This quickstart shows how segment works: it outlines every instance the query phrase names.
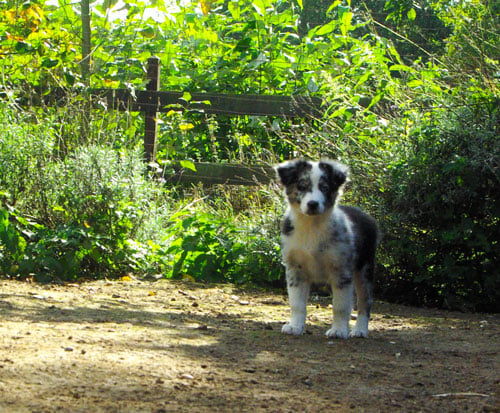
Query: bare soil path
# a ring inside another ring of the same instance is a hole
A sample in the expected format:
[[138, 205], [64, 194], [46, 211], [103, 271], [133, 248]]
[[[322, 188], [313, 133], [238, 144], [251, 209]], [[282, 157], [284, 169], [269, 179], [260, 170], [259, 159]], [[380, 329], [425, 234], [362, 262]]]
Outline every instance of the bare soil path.
[[326, 297], [312, 300], [308, 308], [308, 333], [298, 338], [280, 334], [281, 323], [288, 318], [287, 298], [280, 294], [234, 287], [230, 285], [206, 285], [166, 281], [153, 283], [132, 281], [107, 281], [61, 286], [0, 281], [0, 412], [330, 412], [334, 411], [373, 412], [498, 412], [500, 380], [500, 319], [498, 315], [465, 314], [400, 306], [379, 302], [375, 303], [371, 334], [368, 339], [330, 340], [323, 337], [332, 316]]

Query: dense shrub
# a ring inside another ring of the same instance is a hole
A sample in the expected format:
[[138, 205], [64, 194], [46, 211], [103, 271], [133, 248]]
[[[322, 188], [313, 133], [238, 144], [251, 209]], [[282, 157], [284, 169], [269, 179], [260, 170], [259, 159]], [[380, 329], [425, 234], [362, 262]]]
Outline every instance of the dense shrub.
[[500, 147], [499, 136], [500, 114], [497, 102], [480, 102], [440, 112], [421, 120], [411, 131], [408, 141], [401, 145], [398, 160], [391, 164], [386, 176], [388, 182], [383, 195], [384, 256], [385, 276], [379, 283], [380, 292], [385, 297], [412, 303], [443, 306], [453, 308], [493, 311], [499, 309], [500, 295], [499, 248], [500, 220]]
[[[33, 275], [38, 279], [74, 279], [78, 277], [99, 277], [119, 274], [132, 269], [136, 264], [136, 243], [130, 242], [136, 235], [150, 203], [156, 200], [155, 186], [145, 178], [145, 167], [138, 153], [130, 152], [122, 153], [105, 146], [80, 147], [72, 154], [61, 160], [54, 158], [35, 172], [29, 168], [41, 158], [37, 145], [31, 151], [25, 144], [25, 152], [7, 151], [8, 141], [1, 156], [9, 156], [12, 165], [25, 164], [27, 173], [23, 178], [23, 188], [19, 187], [8, 166], [0, 170], [4, 201], [2, 216], [0, 256], [4, 272], [12, 276], [24, 276]], [[10, 193], [16, 193], [15, 203]]]

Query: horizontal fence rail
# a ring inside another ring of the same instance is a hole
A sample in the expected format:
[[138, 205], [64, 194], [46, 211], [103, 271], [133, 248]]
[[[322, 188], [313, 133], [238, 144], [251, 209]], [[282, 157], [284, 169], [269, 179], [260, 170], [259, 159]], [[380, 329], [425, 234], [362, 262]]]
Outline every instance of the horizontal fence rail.
[[155, 91], [138, 91], [134, 93], [126, 89], [98, 89], [91, 92], [96, 97], [106, 99], [107, 104], [114, 109], [145, 112], [144, 111], [154, 110], [158, 112], [167, 112], [171, 110], [195, 110], [210, 114], [236, 116], [267, 116], [290, 117], [320, 116], [321, 99], [299, 96], [253, 95], [238, 95], [211, 93], [190, 93], [190, 101], [183, 100], [184, 93], [180, 92]]
[[175, 172], [174, 175], [165, 177], [167, 181], [172, 183], [193, 184], [199, 183], [210, 184], [217, 184], [240, 185], [250, 186], [269, 183], [275, 178], [275, 173], [272, 167], [265, 165], [247, 165], [224, 163], [219, 164], [194, 162], [195, 171], [181, 166], [180, 162], [174, 162], [172, 166]]
[[[112, 110], [139, 112], [146, 112], [151, 111], [163, 113], [173, 110], [184, 111], [202, 111], [208, 114], [234, 116], [246, 116], [307, 117], [322, 116], [321, 104], [322, 100], [316, 97], [267, 95], [240, 95], [213, 93], [190, 93], [190, 101], [185, 101], [183, 92], [165, 91], [132, 91], [128, 89], [106, 89], [91, 89], [87, 95], [91, 100], [94, 108], [102, 108], [104, 104], [107, 109]], [[40, 105], [60, 107], [67, 105], [69, 97], [78, 92], [57, 88], [42, 96], [21, 99], [20, 103], [24, 105]]]

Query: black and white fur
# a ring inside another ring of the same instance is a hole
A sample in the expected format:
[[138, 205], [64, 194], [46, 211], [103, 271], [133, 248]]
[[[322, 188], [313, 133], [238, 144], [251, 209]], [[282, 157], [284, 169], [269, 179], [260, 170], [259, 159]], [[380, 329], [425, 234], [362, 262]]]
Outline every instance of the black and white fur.
[[291, 321], [282, 327], [282, 333], [300, 335], [305, 331], [306, 307], [311, 284], [316, 283], [327, 283], [331, 285], [333, 297], [333, 325], [326, 333], [327, 337], [347, 338], [349, 334], [349, 322], [352, 309], [353, 290], [356, 289], [358, 314], [356, 323], [350, 335], [356, 337], [367, 337], [372, 300], [372, 287], [378, 232], [375, 220], [357, 208], [337, 205], [347, 178], [347, 167], [335, 161], [325, 160], [314, 162], [299, 159], [283, 163], [275, 167], [281, 182], [285, 188], [288, 205], [282, 224], [282, 254], [286, 270], [287, 286], [291, 311]]

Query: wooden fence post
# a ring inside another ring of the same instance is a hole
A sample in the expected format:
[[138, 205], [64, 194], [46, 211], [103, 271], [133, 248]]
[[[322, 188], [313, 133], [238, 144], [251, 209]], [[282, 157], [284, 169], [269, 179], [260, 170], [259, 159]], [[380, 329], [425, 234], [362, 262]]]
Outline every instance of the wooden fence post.
[[[144, 146], [145, 160], [147, 164], [154, 162], [156, 158], [157, 142], [157, 111], [159, 102], [157, 97], [150, 97], [145, 112], [145, 123]], [[147, 64], [147, 78], [148, 82], [145, 90], [158, 92], [160, 83], [160, 71], [159, 69], [160, 59], [154, 56], [148, 59]]]

